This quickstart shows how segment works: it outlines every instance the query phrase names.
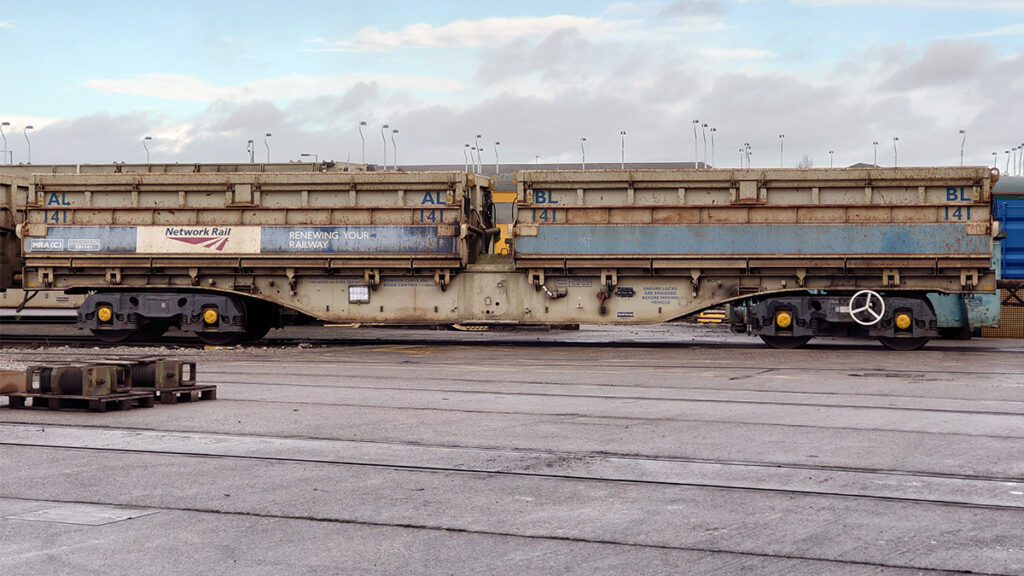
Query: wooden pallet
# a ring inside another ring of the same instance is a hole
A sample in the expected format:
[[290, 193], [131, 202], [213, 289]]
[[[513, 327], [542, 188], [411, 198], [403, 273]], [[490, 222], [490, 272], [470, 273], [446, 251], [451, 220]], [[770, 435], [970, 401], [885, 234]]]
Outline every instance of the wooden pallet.
[[154, 407], [154, 396], [152, 392], [139, 392], [130, 392], [100, 396], [89, 396], [67, 395], [36, 393], [13, 393], [7, 394], [10, 409], [28, 409], [26, 408], [57, 410], [86, 410], [96, 412], [104, 412], [110, 410], [128, 410], [134, 408]]
[[193, 402], [203, 400], [216, 400], [216, 385], [210, 385], [201, 386], [193, 385], [175, 388], [157, 388], [150, 392], [159, 401], [164, 404], [175, 404], [181, 402]]

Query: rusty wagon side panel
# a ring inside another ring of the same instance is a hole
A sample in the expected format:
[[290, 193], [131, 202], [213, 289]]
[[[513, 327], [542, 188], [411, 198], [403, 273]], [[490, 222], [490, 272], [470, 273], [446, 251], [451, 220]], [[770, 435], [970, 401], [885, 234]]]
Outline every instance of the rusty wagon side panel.
[[833, 169], [824, 170], [526, 171], [519, 173], [519, 221], [515, 230], [516, 266], [535, 275], [603, 269], [607, 275], [680, 275], [696, 277], [726, 273], [751, 276], [744, 291], [763, 291], [766, 287], [752, 278], [764, 274], [791, 278], [788, 285], [811, 288], [863, 287], [873, 282], [880, 287], [950, 291], [994, 291], [990, 272], [992, 252], [990, 205], [992, 176], [986, 167], [963, 168]]

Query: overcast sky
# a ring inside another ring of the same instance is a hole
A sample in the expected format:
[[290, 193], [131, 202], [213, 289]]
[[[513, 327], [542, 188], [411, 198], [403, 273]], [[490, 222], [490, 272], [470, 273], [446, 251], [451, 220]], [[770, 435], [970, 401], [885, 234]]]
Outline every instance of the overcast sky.
[[[494, 163], [494, 141], [500, 141], [501, 162], [580, 162], [580, 138], [585, 137], [587, 162], [618, 162], [623, 129], [627, 161], [693, 161], [693, 119], [714, 127], [714, 160], [719, 167], [736, 167], [744, 142], [751, 143], [753, 167], [780, 166], [780, 134], [785, 134], [783, 164], [794, 167], [806, 153], [817, 166], [828, 166], [832, 149], [836, 166], [872, 161], [877, 140], [879, 165], [894, 163], [893, 137], [899, 137], [899, 165], [959, 165], [962, 130], [966, 130], [966, 164], [991, 164], [994, 150], [1005, 169], [1005, 150], [1024, 143], [1024, 0], [689, 0], [638, 2], [565, 1], [467, 2], [317, 1], [287, 4], [276, 1], [5, 2], [0, 13], [0, 116], [15, 163], [27, 161], [26, 124], [35, 126], [30, 132], [32, 163], [145, 162], [143, 138], [147, 135], [153, 162], [246, 162], [246, 141], [256, 140], [256, 161], [265, 160], [264, 134], [269, 132], [272, 161], [298, 160], [303, 152], [325, 159], [362, 161], [358, 123], [366, 121], [366, 162], [383, 164], [382, 124], [388, 123], [388, 163], [393, 162], [390, 131], [397, 128], [398, 164], [464, 163], [464, 145], [480, 133], [484, 163]], [[698, 159], [712, 161], [712, 149], [698, 130]]]

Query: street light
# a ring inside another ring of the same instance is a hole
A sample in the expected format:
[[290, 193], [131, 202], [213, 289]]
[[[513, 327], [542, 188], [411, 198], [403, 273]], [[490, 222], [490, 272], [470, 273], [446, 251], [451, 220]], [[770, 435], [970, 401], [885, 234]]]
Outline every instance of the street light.
[[31, 143], [28, 136], [28, 131], [34, 129], [34, 125], [27, 125], [24, 129], [24, 134], [26, 141], [28, 145], [27, 152], [27, 163], [31, 164]]
[[626, 131], [620, 131], [621, 143], [620, 169], [624, 169], [624, 159], [625, 141]]
[[535, 164], [538, 165], [539, 165], [539, 161], [541, 156], [539, 155], [535, 155]]
[[1010, 161], [1010, 151], [1005, 149], [1004, 153], [1006, 154], [1006, 166], [1005, 173], [1009, 175]]
[[898, 151], [897, 144], [899, 140], [899, 137], [893, 137], [894, 153], [894, 167], [898, 167]]
[[829, 149], [831, 150], [828, 151], [830, 158], [830, 168], [834, 168], [834, 150]]
[[697, 126], [701, 123], [697, 118], [692, 121], [693, 126], [694, 142], [694, 168], [697, 168], [697, 157], [698, 153], [697, 134]]
[[[5, 134], [3, 132], [3, 127], [10, 126], [10, 122], [6, 121], [0, 123], [0, 136], [2, 136], [3, 142], [3, 163], [7, 164], [10, 151], [9, 152]], [[13, 159], [11, 159], [10, 163], [13, 163]]]
[[741, 169], [745, 167], [744, 164], [744, 148], [739, 148], [740, 166]]
[[396, 171], [397, 169], [397, 145], [395, 141], [395, 135], [399, 133], [398, 129], [393, 129], [391, 134], [391, 138], [393, 146], [393, 166]]
[[586, 138], [581, 136], [580, 141], [581, 145], [582, 161], [582, 169], [586, 171], [585, 156], [585, 146]]
[[702, 123], [702, 132], [704, 148], [703, 163], [703, 168], [707, 168], [708, 164], [707, 163], [707, 129], [709, 125], [706, 123]]
[[300, 157], [314, 157], [314, 161], [316, 164], [320, 164], [319, 163], [318, 155], [313, 153], [302, 153], [301, 152]]
[[746, 166], [748, 169], [751, 168], [751, 158], [752, 150], [750, 142], [745, 142], [744, 145], [745, 152]]
[[501, 145], [500, 141], [496, 141], [494, 144], [495, 158], [495, 175], [497, 176], [499, 173], [500, 164], [498, 148]]
[[386, 142], [385, 130], [390, 126], [387, 124], [383, 124], [381, 127], [381, 134], [383, 143], [384, 157], [384, 170], [387, 171], [387, 158], [386, 148], [387, 140]]
[[143, 143], [146, 153], [146, 161], [148, 165], [150, 162], [150, 152], [148, 148], [148, 141], [152, 141], [152, 137], [146, 135], [143, 139]]
[[711, 134], [712, 156], [712, 166], [716, 166], [715, 155], [715, 142], [714, 138], [716, 131], [717, 133], [717, 128], [711, 127], [709, 130]]
[[966, 138], [966, 130], [962, 129], [958, 131], [962, 136], [962, 140], [960, 150], [960, 162], [961, 167], [964, 166], [964, 150]]
[[877, 167], [878, 165], [877, 155], [879, 142], [877, 141], [873, 141], [874, 153], [874, 166]]
[[272, 133], [267, 132], [269, 133], [265, 133], [264, 139], [264, 143], [266, 148], [267, 154], [267, 163], [269, 164], [271, 161], [271, 152], [269, 144], [268, 139], [272, 137]]
[[247, 143], [247, 151], [249, 155], [249, 159], [250, 163], [254, 163], [254, 140], [250, 139]]
[[464, 150], [463, 148], [465, 164], [464, 167], [464, 171], [467, 172], [469, 171], [469, 162], [468, 153], [470, 146], [468, 143], [464, 145]]
[[997, 166], [997, 158], [998, 152], [992, 152], [993, 160], [993, 168], [996, 168]]
[[364, 166], [366, 165], [365, 154], [365, 138], [363, 132], [363, 127], [367, 125], [367, 124], [364, 120], [359, 123], [358, 129], [361, 140], [361, 162]]
[[476, 172], [482, 172], [482, 157], [481, 155], [482, 149], [480, 145], [479, 140], [482, 136], [481, 134], [477, 134], [475, 137], [476, 150], [477, 154]]
[[780, 150], [780, 168], [784, 168], [784, 144], [785, 134], [779, 134]]

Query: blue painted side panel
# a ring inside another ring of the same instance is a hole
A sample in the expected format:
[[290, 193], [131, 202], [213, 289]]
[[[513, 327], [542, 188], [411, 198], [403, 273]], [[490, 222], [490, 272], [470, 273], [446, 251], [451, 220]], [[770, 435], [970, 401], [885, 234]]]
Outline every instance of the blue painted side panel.
[[137, 245], [137, 228], [130, 226], [114, 226], [110, 227], [94, 226], [52, 226], [47, 228], [47, 236], [43, 238], [30, 237], [25, 239], [25, 253], [65, 252], [86, 253], [135, 253]]
[[316, 227], [300, 226], [296, 227], [263, 227], [261, 231], [260, 253], [287, 253], [372, 254], [399, 253], [428, 254], [454, 254], [457, 248], [453, 237], [438, 238], [436, 226], [330, 226]]
[[943, 224], [785, 225], [781, 224], [763, 225], [746, 224], [732, 225], [540, 225], [537, 237], [517, 237], [516, 252], [521, 255], [570, 254], [577, 255], [619, 255], [650, 254], [661, 255], [714, 254], [795, 255], [896, 254], [991, 255], [991, 243], [988, 235], [967, 235], [964, 223]]
[[1024, 279], [1024, 198], [1005, 199], [996, 198], [995, 215], [1006, 237], [1001, 241], [1001, 278], [1012, 279]]
[[[180, 252], [195, 253], [198, 249], [209, 253], [232, 254], [256, 253], [271, 254], [345, 254], [349, 255], [380, 254], [457, 255], [456, 238], [438, 236], [437, 226], [341, 226], [193, 227], [171, 226], [164, 227], [102, 226], [49, 226], [46, 237], [30, 237], [25, 240], [25, 253], [70, 253], [115, 254], [153, 253], [170, 254]], [[247, 237], [253, 241], [233, 249], [225, 249], [229, 242], [243, 243]]]

